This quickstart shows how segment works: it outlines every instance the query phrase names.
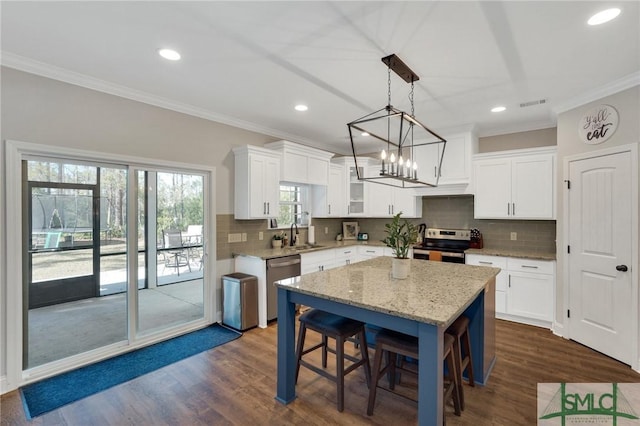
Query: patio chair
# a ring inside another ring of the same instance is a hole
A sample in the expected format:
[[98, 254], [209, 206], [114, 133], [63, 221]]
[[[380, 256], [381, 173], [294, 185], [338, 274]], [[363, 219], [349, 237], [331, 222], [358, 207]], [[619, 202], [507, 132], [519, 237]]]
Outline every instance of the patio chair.
[[45, 249], [55, 249], [59, 247], [60, 240], [62, 233], [60, 232], [47, 232], [45, 241], [44, 246]]
[[163, 230], [164, 249], [162, 251], [164, 258], [164, 267], [175, 268], [179, 277], [180, 273], [180, 268], [186, 266], [189, 268], [189, 272], [191, 272], [191, 268], [189, 260], [189, 250], [183, 246], [182, 232], [178, 230], [169, 229], [171, 230]]
[[190, 259], [193, 259], [199, 263], [199, 270], [202, 270], [203, 254], [202, 246], [203, 238], [203, 225], [188, 225], [187, 230], [183, 235], [183, 240], [189, 247], [189, 255]]

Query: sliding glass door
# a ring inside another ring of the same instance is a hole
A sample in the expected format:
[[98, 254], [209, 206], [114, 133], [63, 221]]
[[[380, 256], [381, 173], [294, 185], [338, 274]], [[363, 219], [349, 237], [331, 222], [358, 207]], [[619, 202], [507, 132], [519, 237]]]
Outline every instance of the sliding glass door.
[[191, 174], [168, 172], [146, 171], [137, 171], [139, 213], [138, 218], [138, 246], [145, 255], [138, 260], [146, 265], [146, 282], [144, 287], [138, 287], [138, 331], [143, 335], [169, 327], [178, 326], [203, 317], [204, 313], [203, 261], [204, 251], [204, 176]]
[[[141, 337], [164, 332], [204, 318], [204, 206], [204, 175], [167, 171], [133, 169], [129, 167], [68, 160], [38, 158], [23, 161], [23, 211], [28, 212], [23, 222], [23, 234], [28, 243], [23, 254], [23, 369], [28, 369], [82, 354], [115, 344], [126, 344]], [[134, 229], [128, 229], [127, 223], [135, 223]], [[133, 213], [136, 221], [128, 220]]]

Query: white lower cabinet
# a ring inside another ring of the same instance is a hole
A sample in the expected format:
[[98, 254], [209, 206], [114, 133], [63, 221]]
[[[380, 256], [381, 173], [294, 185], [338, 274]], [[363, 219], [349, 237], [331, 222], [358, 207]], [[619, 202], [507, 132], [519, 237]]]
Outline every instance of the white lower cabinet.
[[496, 317], [537, 326], [551, 327], [554, 319], [555, 305], [554, 301], [555, 289], [555, 261], [548, 261], [469, 254], [466, 258], [466, 263], [472, 265], [498, 267], [501, 271], [496, 278]]
[[[508, 258], [507, 265], [509, 276], [509, 296], [507, 302], [507, 314], [528, 319], [535, 325], [544, 325], [553, 323], [554, 305], [555, 262], [512, 258]], [[543, 324], [537, 324], [538, 320]]]
[[358, 249], [358, 261], [363, 261], [371, 259], [377, 257], [384, 256], [384, 247], [380, 246], [370, 246], [362, 245], [357, 247]]
[[348, 265], [359, 262], [358, 255], [358, 246], [350, 246], [342, 248], [335, 249], [335, 267]]
[[310, 273], [321, 271], [328, 270], [336, 266], [336, 249], [325, 249], [323, 250], [315, 251], [301, 254], [301, 273], [304, 275]]
[[506, 313], [507, 309], [508, 272], [507, 271], [507, 258], [495, 256], [475, 255], [466, 255], [466, 264], [478, 266], [484, 266], [500, 268], [501, 270], [496, 279], [496, 293], [495, 297], [496, 307], [496, 316]]
[[302, 275], [314, 272], [324, 271], [342, 266], [353, 264], [362, 261], [381, 256], [391, 256], [391, 252], [385, 251], [386, 247], [378, 246], [372, 246], [364, 245], [352, 245], [344, 247], [319, 250], [301, 254], [301, 271]]

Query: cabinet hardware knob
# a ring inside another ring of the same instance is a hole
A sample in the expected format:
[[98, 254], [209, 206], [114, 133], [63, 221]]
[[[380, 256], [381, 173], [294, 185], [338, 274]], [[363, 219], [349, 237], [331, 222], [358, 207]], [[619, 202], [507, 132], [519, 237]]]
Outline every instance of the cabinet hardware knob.
[[628, 271], [628, 269], [627, 265], [617, 265], [616, 268], [617, 271], [626, 272]]

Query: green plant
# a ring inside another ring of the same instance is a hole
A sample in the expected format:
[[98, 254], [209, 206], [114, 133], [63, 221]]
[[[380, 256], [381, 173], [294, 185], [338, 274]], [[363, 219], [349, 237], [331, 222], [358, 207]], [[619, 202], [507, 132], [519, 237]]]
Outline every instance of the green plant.
[[405, 219], [401, 219], [402, 211], [394, 216], [392, 222], [385, 225], [385, 233], [389, 235], [381, 241], [393, 250], [394, 256], [401, 259], [407, 259], [410, 247], [415, 244], [418, 234], [416, 226]]
[[283, 240], [284, 238], [284, 233], [282, 232], [278, 233], [273, 235], [273, 240]]

